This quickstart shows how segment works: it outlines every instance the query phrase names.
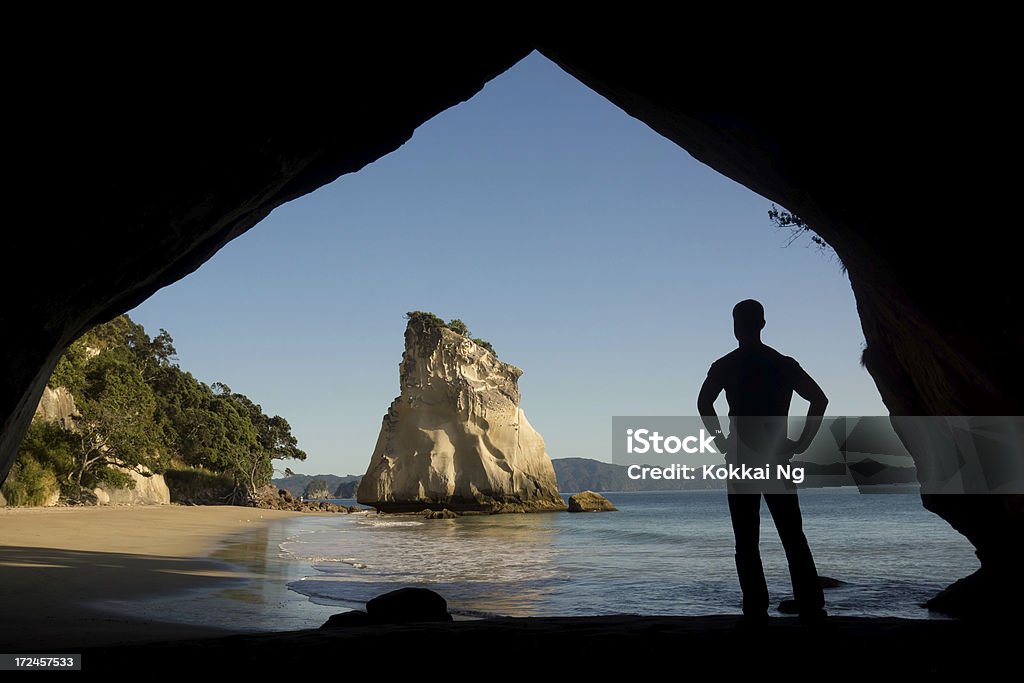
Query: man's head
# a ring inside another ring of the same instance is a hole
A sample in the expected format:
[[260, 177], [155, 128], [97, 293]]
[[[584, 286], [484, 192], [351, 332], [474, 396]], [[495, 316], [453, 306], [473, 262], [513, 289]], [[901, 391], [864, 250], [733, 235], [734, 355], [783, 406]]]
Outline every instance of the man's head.
[[761, 303], [752, 299], [747, 299], [736, 304], [733, 309], [734, 327], [734, 333], [737, 340], [741, 343], [759, 341], [761, 330], [765, 327], [764, 309]]

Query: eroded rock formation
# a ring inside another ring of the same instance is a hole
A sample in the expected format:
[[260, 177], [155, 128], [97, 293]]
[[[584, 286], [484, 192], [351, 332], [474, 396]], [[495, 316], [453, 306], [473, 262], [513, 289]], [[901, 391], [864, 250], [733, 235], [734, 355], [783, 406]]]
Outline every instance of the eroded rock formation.
[[43, 391], [36, 409], [36, 415], [48, 421], [57, 423], [65, 429], [73, 429], [73, 418], [78, 412], [73, 396], [64, 386], [53, 388], [46, 386]]
[[523, 372], [471, 340], [448, 329], [412, 317], [405, 331], [406, 347], [400, 367], [401, 393], [393, 402], [383, 420], [380, 434], [367, 470], [358, 487], [357, 501], [388, 512], [435, 510], [506, 512], [564, 510], [566, 505], [558, 493], [554, 470], [541, 436], [532, 428], [520, 406], [518, 379]]
[[163, 475], [148, 473], [142, 473], [130, 468], [119, 467], [115, 465], [113, 467], [125, 473], [134, 483], [134, 488], [104, 486], [93, 489], [93, 493], [98, 505], [162, 505], [171, 504], [170, 491]]
[[[134, 481], [134, 488], [104, 485], [93, 489], [91, 493], [98, 505], [162, 505], [171, 503], [170, 491], [163, 475], [155, 474], [144, 468], [140, 471], [130, 468], [111, 465]], [[79, 414], [72, 393], [62, 386], [55, 387], [45, 386], [35, 413], [39, 418], [59, 424], [63, 429], [75, 430], [74, 417]], [[60, 494], [55, 490], [44, 505], [53, 506], [59, 502]]]

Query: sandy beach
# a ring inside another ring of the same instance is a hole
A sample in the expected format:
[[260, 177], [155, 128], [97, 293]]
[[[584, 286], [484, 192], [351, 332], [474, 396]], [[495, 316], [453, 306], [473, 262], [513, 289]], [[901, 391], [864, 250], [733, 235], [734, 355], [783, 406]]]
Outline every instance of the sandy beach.
[[167, 623], [144, 613], [135, 617], [113, 614], [95, 607], [106, 599], [126, 602], [193, 589], [206, 589], [240, 584], [253, 576], [243, 568], [209, 557], [227, 539], [263, 528], [278, 520], [294, 517], [302, 513], [224, 506], [170, 506], [146, 507], [0, 508], [0, 604], [4, 605], [0, 625], [0, 652], [76, 645], [101, 645], [226, 635], [232, 631], [216, 628]]
[[[696, 617], [610, 616], [497, 619], [431, 624], [406, 624], [258, 633], [248, 630], [171, 623], [143, 606], [152, 596], [208, 589], [199, 596], [259, 584], [241, 555], [237, 564], [226, 562], [222, 549], [251, 544], [258, 555], [267, 549], [251, 540], [298, 513], [230, 507], [165, 507], [0, 509], [0, 598], [3, 609], [0, 625], [0, 652], [82, 653], [85, 668], [97, 672], [143, 671], [157, 663], [163, 673], [230, 668], [248, 671], [298, 671], [311, 662], [331, 662], [341, 654], [359, 653], [345, 663], [355, 671], [393, 661], [395, 652], [402, 652], [405, 666], [436, 660], [438, 652], [458, 652], [469, 659], [492, 656], [497, 643], [513, 652], [529, 652], [531, 661], [557, 661], [577, 667], [617, 658], [635, 664], [688, 652], [684, 665], [688, 670], [763, 672], [767, 661], [790, 672], [821, 673], [842, 664], [844, 670], [873, 671], [883, 662], [889, 671], [922, 672], [974, 671], [1006, 652], [1009, 633], [996, 626], [944, 621], [840, 617], [829, 619], [822, 628], [806, 628], [791, 618], [774, 619], [770, 628], [751, 633], [739, 627], [736, 615]], [[111, 599], [138, 608], [114, 613], [101, 607]], [[310, 604], [296, 596], [306, 610]]]

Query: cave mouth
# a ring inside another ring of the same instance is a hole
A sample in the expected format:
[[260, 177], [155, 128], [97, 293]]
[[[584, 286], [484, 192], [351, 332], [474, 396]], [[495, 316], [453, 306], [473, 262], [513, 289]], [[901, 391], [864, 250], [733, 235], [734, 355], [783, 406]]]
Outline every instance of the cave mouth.
[[[1009, 270], [999, 267], [1007, 254], [992, 253], [979, 240], [929, 244], [929, 259], [919, 259], [920, 237], [906, 226], [917, 224], [903, 207], [932, 206], [928, 183], [907, 186], [908, 169], [930, 179], [942, 174], [943, 166], [930, 167], [911, 131], [836, 93], [823, 93], [816, 109], [786, 108], [751, 97], [727, 109], [711, 110], [677, 87], [681, 56], [655, 44], [640, 50], [576, 41], [512, 41], [466, 46], [456, 54], [396, 49], [400, 72], [379, 65], [353, 82], [352, 97], [362, 105], [336, 113], [331, 126], [295, 127], [283, 121], [256, 131], [236, 124], [129, 134], [112, 112], [130, 110], [112, 87], [97, 114], [90, 141], [66, 140], [70, 158], [89, 160], [78, 189], [88, 198], [81, 229], [55, 244], [42, 230], [27, 236], [26, 253], [47, 254], [51, 266], [79, 285], [71, 290], [57, 281], [40, 281], [31, 300], [15, 300], [4, 312], [5, 329], [12, 330], [0, 355], [6, 370], [0, 374], [0, 453], [5, 477], [46, 381], [64, 348], [89, 327], [134, 307], [153, 293], [196, 269], [229, 241], [263, 220], [274, 208], [372, 162], [403, 144], [418, 125], [479, 91], [483, 85], [537, 48], [573, 76], [707, 165], [804, 218], [836, 250], [848, 270], [866, 342], [864, 361], [889, 411], [895, 415], [1021, 415], [1019, 349], [1022, 336], [1019, 320], [993, 330], [978, 330], [977, 319], [1002, 320], [1014, 304]], [[1023, 522], [1018, 497], [979, 501], [959, 495], [928, 505], [973, 542], [990, 576], [1009, 576], [1019, 569], [1018, 537]], [[887, 110], [900, 120], [916, 120], [944, 108], [941, 101], [900, 90], [897, 75], [877, 70], [875, 87], [889, 95]], [[949, 277], [941, 263], [985, 262], [993, 266], [967, 280]], [[793, 87], [809, 87], [806, 77], [796, 74]]]
[[[479, 94], [425, 122], [403, 146], [365, 168], [281, 206], [186, 279], [160, 291], [130, 313], [149, 330], [169, 329], [181, 351], [201, 344], [204, 350], [194, 370], [208, 381], [222, 380], [288, 418], [310, 456], [333, 458], [340, 473], [360, 473], [377, 437], [380, 415], [395, 390], [394, 363], [401, 355], [406, 311], [428, 310], [467, 322], [474, 333], [496, 342], [501, 357], [527, 370], [521, 381], [529, 410], [554, 456], [608, 457], [606, 416], [618, 414], [693, 414], [698, 389], [712, 361], [735, 347], [730, 309], [741, 298], [757, 296], [768, 309], [766, 340], [801, 361], [829, 391], [835, 414], [882, 415], [885, 406], [859, 361], [863, 342], [852, 292], [839, 264], [805, 237], [785, 248], [793, 233], [773, 228], [767, 214], [771, 202], [711, 170], [535, 52], [490, 82]], [[337, 443], [358, 443], [361, 456], [337, 463]], [[597, 381], [603, 388], [580, 398], [576, 387]], [[570, 365], [555, 358], [570, 348], [575, 359]], [[663, 358], [678, 358], [668, 379]], [[629, 333], [608, 334], [610, 324]], [[797, 306], [792, 292], [806, 291]], [[344, 321], [359, 325], [354, 335]]]

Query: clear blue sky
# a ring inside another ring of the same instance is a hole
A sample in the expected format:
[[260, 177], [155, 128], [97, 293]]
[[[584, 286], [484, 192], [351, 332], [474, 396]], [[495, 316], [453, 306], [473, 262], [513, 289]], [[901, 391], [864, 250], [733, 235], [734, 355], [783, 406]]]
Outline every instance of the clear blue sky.
[[475, 334], [493, 342], [500, 357], [526, 370], [520, 381], [526, 415], [547, 441], [550, 456], [611, 459], [611, 416], [694, 414], [696, 394], [711, 362], [736, 346], [731, 331], [731, 306], [741, 298], [758, 298], [766, 306], [765, 342], [800, 361], [830, 396], [829, 414], [887, 414], [870, 377], [859, 364], [863, 341], [850, 284], [837, 263], [804, 240], [785, 248], [789, 233], [777, 231], [766, 218], [770, 202], [700, 163], [535, 53], [489, 84], [479, 95], [422, 125], [408, 144], [359, 172], [279, 208], [186, 279], [160, 291], [129, 314], [152, 333], [165, 327], [175, 339], [181, 366], [207, 382], [221, 381], [289, 421], [310, 459], [293, 468], [306, 473], [363, 473], [385, 412], [397, 393], [406, 311], [420, 309], [463, 319]]

